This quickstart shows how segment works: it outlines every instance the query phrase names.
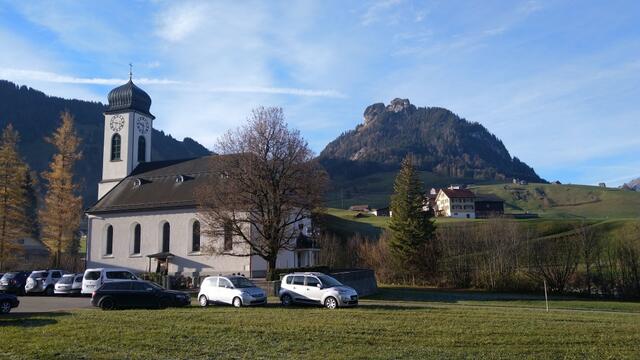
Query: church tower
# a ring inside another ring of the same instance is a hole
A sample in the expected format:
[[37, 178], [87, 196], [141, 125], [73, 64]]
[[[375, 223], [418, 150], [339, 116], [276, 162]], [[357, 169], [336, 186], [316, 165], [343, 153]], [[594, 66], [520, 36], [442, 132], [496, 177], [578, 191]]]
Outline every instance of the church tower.
[[127, 83], [110, 91], [108, 95], [108, 107], [104, 114], [105, 118], [103, 154], [103, 164], [102, 179], [98, 186], [98, 199], [102, 198], [109, 191], [120, 181], [129, 175], [138, 164], [151, 161], [152, 122], [156, 118], [150, 113], [151, 99], [148, 94], [133, 83], [131, 77]]

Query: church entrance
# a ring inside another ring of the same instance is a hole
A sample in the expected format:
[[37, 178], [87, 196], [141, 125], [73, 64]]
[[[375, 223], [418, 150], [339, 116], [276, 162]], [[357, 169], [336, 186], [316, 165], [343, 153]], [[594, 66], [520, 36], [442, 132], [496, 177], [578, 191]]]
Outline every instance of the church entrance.
[[152, 260], [155, 259], [156, 263], [155, 272], [161, 275], [168, 275], [170, 260], [175, 256], [169, 252], [161, 252], [156, 254], [148, 255], [149, 261], [149, 272], [152, 272]]

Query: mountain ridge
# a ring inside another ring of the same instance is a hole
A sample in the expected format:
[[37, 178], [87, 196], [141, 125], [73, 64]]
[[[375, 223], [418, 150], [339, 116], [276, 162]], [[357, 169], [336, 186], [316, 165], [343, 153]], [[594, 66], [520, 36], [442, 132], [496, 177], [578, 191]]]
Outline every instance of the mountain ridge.
[[449, 110], [438, 107], [416, 107], [407, 99], [396, 98], [387, 105], [379, 102], [366, 107], [363, 115], [364, 121], [353, 129], [345, 132], [326, 146], [318, 158], [328, 171], [332, 178], [365, 176], [377, 172], [397, 170], [404, 156], [411, 154], [418, 170], [429, 171], [442, 176], [464, 179], [507, 181], [514, 178], [534, 182], [546, 182], [530, 167], [516, 157], [512, 157], [500, 139], [476, 122], [470, 122], [458, 116]]

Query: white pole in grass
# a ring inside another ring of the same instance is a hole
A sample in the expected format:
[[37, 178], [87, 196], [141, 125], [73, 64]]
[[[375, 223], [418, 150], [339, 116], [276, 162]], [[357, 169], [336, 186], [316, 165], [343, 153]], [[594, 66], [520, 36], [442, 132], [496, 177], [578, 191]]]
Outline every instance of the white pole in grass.
[[544, 284], [544, 292], [545, 296], [546, 312], [549, 312], [548, 298], [547, 293], [547, 288], [546, 279], [543, 280]]

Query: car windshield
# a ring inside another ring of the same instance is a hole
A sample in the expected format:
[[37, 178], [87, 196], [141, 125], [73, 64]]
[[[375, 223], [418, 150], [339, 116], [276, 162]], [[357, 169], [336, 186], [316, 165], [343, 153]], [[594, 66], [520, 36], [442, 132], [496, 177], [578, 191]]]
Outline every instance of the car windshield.
[[58, 282], [58, 283], [63, 284], [71, 284], [73, 281], [73, 276], [63, 276]]
[[252, 282], [247, 279], [243, 277], [231, 277], [233, 278], [229, 278], [235, 288], [246, 288], [255, 287], [255, 286]]
[[342, 284], [340, 282], [333, 278], [329, 276], [325, 275], [321, 275], [317, 277], [322, 281], [323, 287], [329, 288], [331, 287], [342, 286]]
[[100, 271], [90, 271], [86, 273], [84, 277], [85, 280], [96, 280], [100, 278]]
[[34, 272], [28, 277], [33, 279], [36, 278], [45, 278], [48, 276], [48, 272], [44, 271], [40, 271], [38, 272]]
[[1, 279], [8, 280], [13, 278], [18, 274], [16, 273], [5, 273], [2, 277]]

